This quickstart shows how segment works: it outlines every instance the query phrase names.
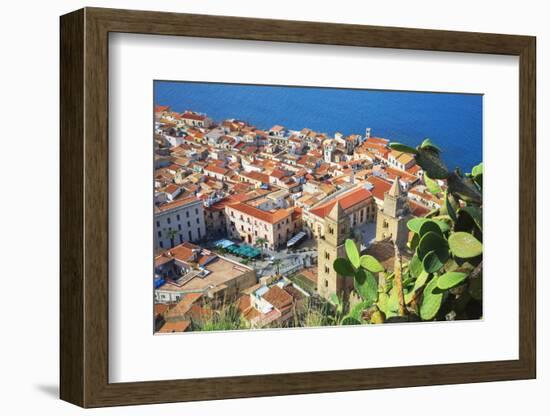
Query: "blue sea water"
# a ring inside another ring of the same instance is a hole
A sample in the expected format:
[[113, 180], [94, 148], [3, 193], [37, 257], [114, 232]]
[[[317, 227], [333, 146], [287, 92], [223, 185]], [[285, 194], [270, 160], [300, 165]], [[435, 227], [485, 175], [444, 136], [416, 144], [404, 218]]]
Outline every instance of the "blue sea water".
[[232, 118], [246, 121], [262, 129], [268, 129], [278, 123], [290, 129], [299, 130], [306, 127], [318, 132], [351, 134], [355, 133], [364, 135], [366, 127], [372, 128], [372, 135], [415, 146], [428, 137], [442, 149], [442, 156], [450, 169], [457, 167], [469, 172], [471, 168], [482, 160], [482, 95], [474, 94], [440, 93], [324, 88], [315, 88], [209, 83], [154, 81], [154, 104], [169, 105], [175, 111], [191, 110], [206, 113], [216, 121]]

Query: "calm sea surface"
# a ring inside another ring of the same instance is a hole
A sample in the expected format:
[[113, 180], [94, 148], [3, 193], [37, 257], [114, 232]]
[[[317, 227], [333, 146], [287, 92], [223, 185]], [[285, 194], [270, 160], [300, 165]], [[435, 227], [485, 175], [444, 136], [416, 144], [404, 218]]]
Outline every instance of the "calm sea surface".
[[444, 158], [450, 168], [459, 167], [464, 171], [470, 171], [470, 167], [482, 161], [482, 95], [385, 91], [267, 86], [251, 86], [247, 85], [156, 81], [154, 85], [155, 104], [170, 105], [174, 111], [182, 112], [188, 109], [206, 113], [216, 121], [229, 118], [234, 118], [246, 121], [262, 129], [267, 129], [278, 123], [290, 129], [299, 130], [306, 127], [318, 132], [351, 134], [355, 133], [363, 135], [367, 127], [372, 127], [372, 135], [415, 146], [428, 137], [442, 148]]

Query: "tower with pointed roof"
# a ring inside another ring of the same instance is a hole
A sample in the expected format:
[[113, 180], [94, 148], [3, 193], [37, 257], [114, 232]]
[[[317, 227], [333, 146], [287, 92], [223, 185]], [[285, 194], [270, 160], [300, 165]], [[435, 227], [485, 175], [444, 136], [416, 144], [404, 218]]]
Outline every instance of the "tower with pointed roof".
[[349, 218], [345, 213], [339, 201], [334, 204], [329, 214], [324, 218], [324, 235], [317, 240], [318, 256], [318, 294], [325, 299], [329, 300], [332, 294], [336, 294], [337, 296], [347, 298], [353, 286], [353, 279], [346, 278], [336, 273], [333, 266], [334, 260], [340, 257], [345, 257], [345, 240], [349, 237], [350, 233]]
[[390, 238], [400, 248], [405, 248], [408, 238], [408, 233], [407, 222], [412, 216], [407, 200], [406, 194], [401, 188], [399, 184], [399, 177], [396, 177], [389, 191], [384, 194], [383, 206], [378, 211], [376, 223], [376, 241], [382, 241]]

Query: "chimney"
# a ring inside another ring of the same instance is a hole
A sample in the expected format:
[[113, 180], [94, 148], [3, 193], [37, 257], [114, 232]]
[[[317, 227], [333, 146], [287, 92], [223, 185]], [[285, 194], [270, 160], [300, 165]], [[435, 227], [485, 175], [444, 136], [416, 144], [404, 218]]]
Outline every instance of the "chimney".
[[193, 262], [197, 262], [199, 257], [200, 249], [192, 249], [192, 260]]

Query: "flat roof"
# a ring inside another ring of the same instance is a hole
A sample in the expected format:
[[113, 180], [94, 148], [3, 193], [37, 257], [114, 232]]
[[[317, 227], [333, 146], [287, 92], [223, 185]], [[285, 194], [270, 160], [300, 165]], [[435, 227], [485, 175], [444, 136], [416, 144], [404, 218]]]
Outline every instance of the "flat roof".
[[253, 271], [253, 269], [221, 257], [217, 257], [217, 258], [208, 263], [204, 268], [210, 272], [207, 276], [203, 277], [197, 276], [180, 286], [178, 286], [168, 283], [159, 288], [159, 290], [166, 291], [173, 291], [177, 292], [186, 291], [203, 291], [211, 287], [217, 287], [236, 278], [237, 277], [249, 272]]

